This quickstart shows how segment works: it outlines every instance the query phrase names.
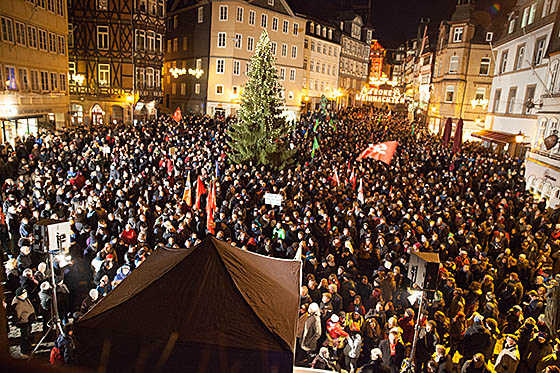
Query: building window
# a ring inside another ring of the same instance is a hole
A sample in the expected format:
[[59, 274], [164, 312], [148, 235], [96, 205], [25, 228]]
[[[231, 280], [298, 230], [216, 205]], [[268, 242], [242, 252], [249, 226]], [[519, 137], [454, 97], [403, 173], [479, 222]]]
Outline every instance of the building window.
[[537, 85], [528, 85], [526, 88], [525, 98], [524, 103], [524, 110], [525, 114], [530, 114], [533, 106], [533, 102], [535, 94], [536, 86]]
[[524, 55], [525, 51], [525, 44], [518, 46], [517, 51], [516, 61], [515, 68], [518, 70], [522, 68], [523, 64]]
[[60, 91], [62, 92], [66, 92], [67, 88], [66, 80], [67, 78], [66, 74], [60, 73], [62, 74], [59, 74], [60, 87]]
[[66, 55], [66, 42], [64, 36], [60, 36], [59, 34], [58, 39], [58, 53], [61, 55]]
[[276, 56], [277, 48], [277, 42], [272, 41], [271, 44], [272, 53], [275, 57]]
[[155, 32], [153, 31], [147, 31], [147, 39], [146, 37], [147, 45], [147, 50], [150, 51], [155, 51]]
[[32, 91], [39, 91], [39, 72], [36, 70], [31, 70], [31, 87]]
[[451, 56], [450, 58], [449, 73], [457, 73], [458, 71], [459, 56]]
[[217, 47], [220, 48], [225, 48], [226, 46], [226, 40], [227, 34], [224, 32], [219, 32], [218, 35], [218, 43]]
[[489, 74], [490, 66], [490, 58], [483, 58], [481, 59], [480, 72], [479, 70], [480, 75], [487, 75]]
[[173, 52], [177, 52], [179, 49], [179, 48], [178, 44], [179, 40], [178, 38], [174, 38], [173, 41]]
[[293, 59], [297, 58], [297, 46], [292, 46], [291, 56]]
[[278, 31], [278, 21], [279, 21], [277, 17], [273, 17], [272, 20], [272, 30], [274, 31]]
[[194, 93], [198, 95], [199, 93], [200, 95], [200, 83], [196, 83], [194, 86]]
[[244, 7], [237, 7], [236, 12], [236, 21], [239, 22], [243, 22]]
[[180, 94], [184, 96], [186, 95], [186, 83], [181, 83], [180, 86]]
[[196, 69], [201, 70], [202, 68], [202, 59], [198, 58], [200, 59], [196, 59], [195, 66]]
[[557, 90], [556, 83], [558, 75], [559, 65], [559, 60], [556, 60], [552, 62], [551, 66], [551, 70], [549, 86], [549, 90], [555, 94]]
[[56, 6], [56, 11], [57, 15], [64, 17], [65, 13], [64, 10], [64, 4], [63, 0], [56, 0], [57, 8]]
[[99, 64], [98, 67], [98, 81], [100, 86], [109, 86], [110, 84], [110, 65], [108, 64]]
[[487, 32], [486, 35], [486, 41], [491, 42], [492, 42], [493, 38], [493, 32]]
[[[142, 68], [137, 68], [136, 71], [136, 88], [143, 89], [145, 85], [145, 78], [144, 69]], [[168, 82], [169, 84], [169, 79]]]
[[[163, 50], [163, 36], [160, 34], [156, 34], [156, 46], [155, 44], [156, 51], [161, 53]], [[184, 47], [186, 48], [187, 45], [186, 40], [186, 36], [184, 39]]]
[[228, 19], [228, 6], [226, 5], [220, 5], [219, 8], [219, 20], [222, 21], [227, 21]]
[[280, 69], [279, 79], [283, 81], [285, 80], [286, 70], [286, 68], [282, 67]]
[[28, 41], [28, 45], [30, 48], [37, 49], [37, 31], [36, 27], [32, 26], [27, 26], [28, 38], [27, 36]]
[[268, 5], [270, 6], [274, 6], [274, 0], [268, 0]]
[[[293, 34], [294, 36], [298, 36], [299, 32], [299, 24], [295, 23], [293, 25]], [[330, 37], [332, 38], [332, 30], [329, 30]]]
[[283, 33], [287, 34], [289, 31], [289, 22], [288, 20], [284, 20], [283, 23], [283, 27], [282, 29]]
[[515, 18], [513, 19], [509, 22], [508, 33], [509, 34], [513, 33], [515, 29]]
[[551, 10], [551, 0], [545, 0], [544, 5], [543, 4], [542, 16], [543, 18], [549, 14], [552, 13]]
[[216, 73], [219, 74], [224, 74], [225, 70], [225, 59], [217, 59], [216, 62]]
[[54, 53], [58, 52], [57, 51], [57, 37], [55, 33], [49, 32], [48, 37], [49, 35], [49, 52]]
[[290, 68], [290, 72], [289, 79], [291, 82], [294, 82], [296, 78], [296, 70], [292, 68], [291, 70]]
[[508, 52], [507, 50], [502, 52], [502, 55], [500, 64], [500, 68], [499, 72], [501, 73], [505, 73], [506, 72], [508, 56]]
[[311, 44], [311, 51], [315, 51], [316, 49], [316, 45], [315, 41], [312, 41]]
[[233, 75], [237, 75], [236, 76], [240, 75], [240, 61], [236, 60], [234, 60], [233, 63]]
[[534, 58], [534, 65], [540, 65], [542, 61], [545, 51], [546, 38], [542, 38], [538, 40], [537, 40], [535, 49]]
[[24, 91], [28, 91], [29, 89], [28, 74], [28, 70], [24, 68], [19, 68], [18, 71], [19, 85], [19, 89]]
[[69, 23], [68, 26], [68, 46], [73, 48], [74, 40], [73, 34], [74, 30], [73, 24]]
[[309, 42], [307, 38], [305, 38], [304, 41], [304, 49], [309, 49]]
[[501, 89], [496, 89], [495, 92], [494, 96], [493, 111], [495, 113], [497, 113], [499, 109], [501, 94]]
[[509, 91], [507, 106], [507, 110], [505, 111], [508, 113], [512, 113], [514, 110], [515, 103], [517, 90], [517, 87], [511, 87]]
[[102, 26], [98, 25], [97, 28], [97, 48], [103, 50], [107, 50], [109, 46], [109, 30], [108, 26]]
[[481, 87], [482, 88], [477, 88], [476, 90], [474, 99], [477, 100], [483, 100], [485, 97], [485, 88]]
[[24, 46], [26, 46], [25, 29], [25, 24], [16, 21], [15, 24], [15, 36], [16, 44]]
[[267, 22], [268, 18], [267, 14], [262, 14], [261, 17], [261, 27], [266, 28], [267, 26]]
[[55, 11], [54, 0], [47, 0], [47, 10], [50, 12], [54, 13]]
[[247, 39], [247, 50], [249, 51], [253, 51], [254, 49], [254, 38], [249, 36]]
[[455, 90], [455, 86], [447, 86], [446, 89], [445, 99], [445, 103], [453, 103]]
[[462, 42], [463, 38], [463, 27], [457, 27], [454, 29], [453, 38], [453, 42]]
[[58, 89], [58, 74], [55, 72], [51, 72], [50, 74], [51, 90], [53, 91], [57, 91]]
[[522, 18], [521, 27], [522, 28], [526, 26], [527, 26], [527, 22], [529, 17], [529, 7], [528, 7], [524, 9]]
[[203, 7], [198, 7], [197, 12], [197, 17], [198, 23], [203, 23], [204, 21], [204, 11]]
[[152, 67], [148, 67], [147, 69], [146, 67], [146, 84], [148, 88], [153, 88], [154, 86], [154, 70]]
[[177, 90], [176, 87], [177, 87], [176, 83], [172, 83], [171, 86], [171, 93], [172, 95], [176, 95]]
[[537, 4], [536, 2], [532, 4], [530, 8], [528, 20], [527, 24], [529, 25], [533, 23], [534, 22], [537, 8]]
[[249, 17], [248, 21], [249, 25], [255, 26], [256, 12], [252, 10], [251, 10], [249, 12]]
[[[136, 30], [136, 49], [139, 50], [144, 50], [145, 48], [145, 31], [143, 30]], [[171, 52], [171, 45], [172, 41], [168, 39], [168, 52]]]
[[12, 19], [3, 17], [0, 18], [0, 19], [2, 30], [2, 39], [4, 42], [13, 43], [14, 41], [13, 24]]
[[224, 85], [220, 84], [217, 84], [216, 87], [216, 95], [223, 95], [224, 91]]
[[41, 91], [45, 92], [48, 91], [49, 91], [49, 79], [48, 72], [44, 71], [42, 71], [40, 72], [41, 80]]
[[281, 55], [282, 57], [286, 57], [287, 55], [287, 44], [283, 43], [282, 46], [281, 51]]
[[319, 25], [317, 25], [315, 30], [316, 34], [320, 36], [321, 34], [321, 26]]
[[240, 34], [235, 34], [235, 43], [234, 47], [237, 49], [241, 49], [242, 45], [242, 35]]
[[97, 9], [100, 10], [107, 10], [108, 6], [108, 0], [97, 0]]

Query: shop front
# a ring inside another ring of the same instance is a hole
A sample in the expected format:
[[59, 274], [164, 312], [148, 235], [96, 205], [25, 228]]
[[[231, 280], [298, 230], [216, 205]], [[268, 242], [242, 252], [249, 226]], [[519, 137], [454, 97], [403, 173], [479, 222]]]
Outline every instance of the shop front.
[[[50, 127], [44, 123], [45, 115], [39, 115], [41, 116], [34, 117], [12, 118], [0, 119], [1, 123], [1, 143], [9, 143], [14, 145], [16, 138], [23, 138], [28, 134], [37, 135], [39, 128]], [[42, 123], [40, 125], [40, 119], [43, 119]], [[52, 126], [54, 127], [54, 117]]]

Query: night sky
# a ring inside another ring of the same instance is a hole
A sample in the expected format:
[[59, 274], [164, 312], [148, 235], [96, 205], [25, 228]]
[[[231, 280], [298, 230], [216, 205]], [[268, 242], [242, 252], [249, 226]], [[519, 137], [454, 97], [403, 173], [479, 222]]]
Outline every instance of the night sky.
[[[402, 42], [415, 36], [421, 18], [431, 18], [430, 29], [436, 32], [441, 21], [450, 18], [457, 4], [457, 0], [372, 0], [373, 6], [373, 23], [375, 30], [375, 36], [385, 48], [397, 48]], [[499, 17], [505, 18], [515, 0], [480, 0], [476, 1], [478, 10], [494, 20]]]

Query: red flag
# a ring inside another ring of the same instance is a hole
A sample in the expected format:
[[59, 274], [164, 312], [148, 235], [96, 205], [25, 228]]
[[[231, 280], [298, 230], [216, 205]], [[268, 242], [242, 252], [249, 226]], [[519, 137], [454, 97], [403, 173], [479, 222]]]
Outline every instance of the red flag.
[[445, 124], [443, 135], [442, 139], [445, 146], [446, 144], [446, 147], [449, 143], [451, 134], [452, 126], [452, 119], [450, 118], [448, 118]]
[[177, 107], [177, 108], [173, 114], [172, 117], [178, 124], [182, 119], [182, 114], [180, 108], [181, 107]]
[[183, 201], [185, 201], [189, 207], [192, 206], [191, 189], [192, 189], [191, 185], [190, 176], [190, 171], [188, 174], [187, 180], [185, 185], [185, 189], [183, 197]]
[[331, 222], [330, 215], [327, 220], [327, 230], [330, 231], [331, 229]]
[[215, 182], [213, 179], [212, 184], [209, 188], [210, 190], [207, 197], [206, 211], [207, 213], [207, 229], [210, 233], [214, 234], [214, 222], [213, 217], [214, 211], [216, 207], [215, 194]]
[[360, 178], [360, 182], [358, 190], [358, 194], [357, 198], [363, 205], [364, 201], [364, 197], [363, 188], [362, 178]]
[[370, 120], [374, 119], [373, 118], [373, 105], [370, 110]]
[[363, 151], [357, 159], [359, 161], [365, 158], [372, 158], [383, 162], [389, 165], [395, 152], [398, 145], [398, 141], [391, 141], [387, 142], [371, 145]]
[[212, 209], [207, 209], [207, 229], [211, 234], [215, 234], [214, 226], [213, 213]]
[[352, 184], [353, 191], [354, 189], [355, 191], [356, 181], [356, 177], [354, 167], [352, 170], [352, 173], [350, 177], [350, 180], [349, 180]]
[[201, 176], [198, 176], [197, 182], [197, 186], [195, 202], [194, 209], [200, 209], [200, 202], [202, 194], [206, 193], [206, 190], [203, 183]]
[[334, 181], [336, 186], [340, 185], [339, 184], [339, 178], [337, 173], [337, 169], [335, 168], [333, 180]]
[[454, 139], [452, 150], [454, 154], [460, 151], [462, 142], [463, 123], [463, 119], [459, 119], [455, 130]]
[[349, 159], [347, 170], [346, 176], [347, 178], [350, 173], [350, 171], [351, 159]]

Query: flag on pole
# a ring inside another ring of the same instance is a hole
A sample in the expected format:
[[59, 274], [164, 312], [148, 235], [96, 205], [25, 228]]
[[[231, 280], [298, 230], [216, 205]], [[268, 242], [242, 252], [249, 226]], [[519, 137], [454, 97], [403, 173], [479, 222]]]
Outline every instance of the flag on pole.
[[183, 197], [183, 201], [185, 201], [189, 207], [192, 206], [191, 190], [192, 190], [190, 178], [190, 170], [187, 177], [186, 185], [185, 183], [185, 189]]
[[213, 179], [212, 184], [209, 188], [209, 192], [207, 196], [206, 212], [207, 214], [207, 229], [210, 233], [214, 234], [214, 222], [213, 217], [214, 211], [216, 207], [215, 194], [215, 182]]
[[206, 190], [203, 183], [201, 176], [198, 176], [197, 183], [197, 187], [195, 201], [194, 209], [200, 209], [200, 202], [202, 194], [206, 193]]
[[360, 183], [358, 189], [358, 194], [357, 199], [362, 203], [360, 204], [364, 204], [364, 200], [363, 185], [362, 178], [360, 178]]
[[172, 117], [178, 124], [182, 119], [182, 115], [180, 107], [177, 107], [177, 108], [173, 114]]
[[454, 154], [460, 151], [462, 142], [463, 123], [463, 119], [459, 119], [455, 130], [454, 139], [452, 150], [453, 154]]
[[372, 158], [383, 162], [389, 165], [395, 152], [398, 145], [398, 141], [391, 141], [387, 142], [371, 145], [362, 152], [356, 160], [360, 161], [365, 158]]
[[314, 137], [314, 143], [313, 141], [311, 156], [313, 160], [314, 157], [316, 148], [317, 149], [319, 149], [319, 145], [316, 137]]
[[336, 186], [338, 186], [340, 182], [339, 183], [339, 178], [337, 173], [337, 169], [335, 167], [333, 181], [334, 181]]
[[356, 179], [355, 170], [353, 167], [352, 172], [352, 173], [349, 180], [352, 185], [353, 190], [355, 190], [356, 183]]
[[317, 131], [317, 129], [319, 125], [319, 120], [317, 117], [316, 122], [313, 129], [315, 131]]
[[218, 178], [219, 176], [219, 167], [218, 160], [216, 160], [215, 165], [215, 177]]
[[347, 178], [350, 173], [351, 159], [349, 159], [347, 169], [346, 176]]

